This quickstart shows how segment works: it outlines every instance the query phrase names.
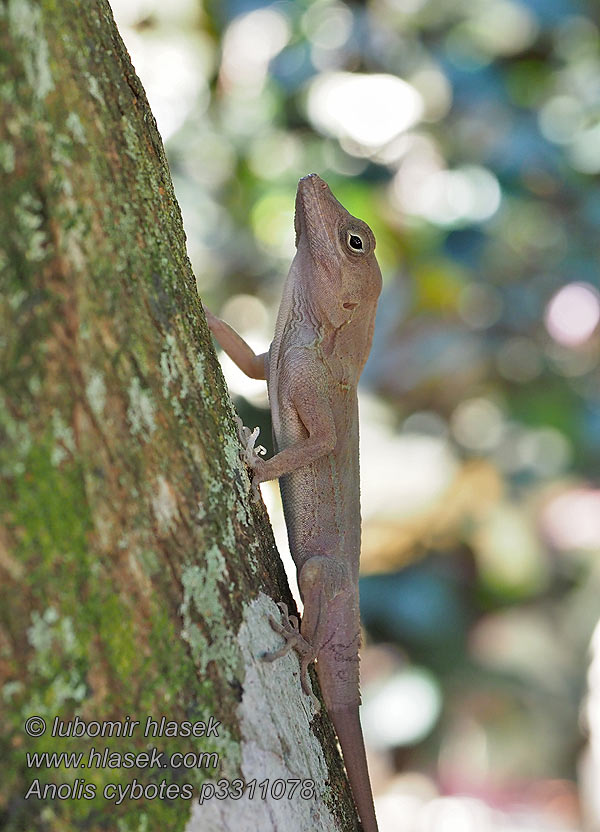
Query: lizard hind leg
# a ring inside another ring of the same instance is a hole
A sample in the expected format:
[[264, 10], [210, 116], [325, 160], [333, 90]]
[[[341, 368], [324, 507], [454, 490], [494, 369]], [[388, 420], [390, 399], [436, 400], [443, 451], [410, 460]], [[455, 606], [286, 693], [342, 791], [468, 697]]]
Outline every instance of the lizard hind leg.
[[301, 634], [297, 616], [289, 615], [287, 605], [280, 601], [278, 605], [283, 614], [283, 625], [272, 616], [269, 617], [270, 624], [275, 631], [285, 639], [284, 645], [277, 650], [262, 655], [262, 661], [272, 662], [285, 655], [293, 649], [298, 653], [301, 661], [301, 682], [303, 691], [310, 697], [316, 710], [320, 711], [320, 703], [313, 692], [308, 673], [308, 667], [317, 656], [312, 646]]
[[302, 633], [305, 639], [315, 645], [316, 653], [320, 649], [326, 636], [327, 622], [331, 601], [345, 589], [349, 582], [349, 571], [346, 562], [342, 559], [337, 557], [320, 555], [313, 555], [303, 565], [299, 572], [298, 581], [304, 605], [304, 611], [302, 623]]
[[344, 561], [338, 558], [315, 555], [305, 562], [299, 573], [299, 584], [304, 604], [304, 611], [301, 630], [296, 616], [290, 616], [286, 605], [280, 602], [278, 605], [283, 613], [283, 624], [271, 616], [269, 620], [274, 630], [285, 639], [284, 645], [277, 650], [262, 656], [263, 660], [271, 662], [285, 655], [292, 649], [299, 655], [302, 690], [311, 698], [316, 710], [320, 711], [320, 704], [313, 692], [308, 673], [308, 667], [317, 657], [327, 635], [328, 608], [330, 603], [344, 588], [348, 580], [348, 569]]

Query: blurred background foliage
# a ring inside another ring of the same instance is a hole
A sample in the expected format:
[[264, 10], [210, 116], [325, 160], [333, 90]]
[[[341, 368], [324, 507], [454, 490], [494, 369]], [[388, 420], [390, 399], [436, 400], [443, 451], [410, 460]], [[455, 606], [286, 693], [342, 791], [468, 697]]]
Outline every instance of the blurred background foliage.
[[[599, 828], [598, 737], [600, 668], [591, 665], [589, 696], [586, 690], [590, 638], [599, 613], [600, 493], [599, 277], [597, 264], [600, 223], [600, 42], [596, 2], [583, 0], [326, 0], [264, 3], [239, 0], [112, 0], [114, 11], [166, 143], [200, 294], [209, 307], [236, 327], [259, 352], [268, 347], [285, 274], [293, 255], [293, 206], [297, 179], [312, 170], [323, 176], [346, 207], [373, 226], [384, 279], [374, 345], [361, 388], [364, 547], [361, 597], [367, 644], [363, 656], [364, 720], [382, 829], [446, 832]], [[244, 379], [224, 356], [224, 370], [244, 421], [270, 436], [265, 384]], [[286, 545], [276, 488], [264, 491], [284, 556]]]

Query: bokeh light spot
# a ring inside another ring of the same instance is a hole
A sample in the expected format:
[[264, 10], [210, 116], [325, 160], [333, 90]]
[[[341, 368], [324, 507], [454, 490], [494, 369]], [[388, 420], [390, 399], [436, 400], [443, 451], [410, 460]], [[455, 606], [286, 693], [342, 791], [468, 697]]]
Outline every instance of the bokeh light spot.
[[577, 170], [583, 173], [592, 174], [600, 172], [600, 124], [596, 124], [590, 128], [580, 131], [574, 138], [569, 150], [569, 159], [572, 166]]
[[583, 109], [579, 101], [572, 96], [560, 95], [552, 98], [542, 107], [539, 113], [539, 120], [540, 128], [545, 137], [551, 141], [560, 144], [564, 144], [570, 142], [583, 122]]
[[455, 437], [463, 446], [476, 451], [482, 451], [489, 450], [499, 443], [503, 430], [503, 418], [501, 410], [490, 400], [483, 398], [473, 398], [460, 403], [454, 412], [451, 421], [451, 428]]
[[283, 258], [292, 258], [294, 254], [294, 249], [293, 196], [279, 191], [267, 194], [258, 200], [251, 211], [251, 224], [256, 237], [265, 248], [272, 254], [278, 255]]
[[591, 285], [584, 283], [571, 283], [560, 289], [551, 300], [546, 308], [545, 319], [546, 328], [555, 341], [566, 346], [577, 346], [582, 344], [590, 338], [600, 321], [600, 303], [598, 291]]
[[467, 31], [477, 45], [486, 52], [493, 55], [510, 55], [518, 53], [527, 48], [535, 39], [538, 33], [538, 23], [532, 11], [523, 4], [506, 0], [489, 0], [478, 5], [478, 11], [466, 25]]
[[259, 91], [265, 80], [269, 61], [284, 48], [290, 38], [290, 27], [286, 16], [274, 8], [262, 8], [240, 16], [234, 19], [226, 30], [223, 43], [223, 54], [221, 68], [221, 80], [226, 85], [234, 85], [246, 88], [253, 87]]
[[374, 747], [382, 749], [415, 743], [428, 734], [438, 718], [441, 708], [441, 693], [435, 677], [424, 669], [413, 667], [399, 671], [386, 680], [377, 691], [370, 693], [363, 704], [361, 718], [366, 736]]
[[339, 48], [347, 41], [352, 31], [353, 16], [348, 6], [340, 2], [331, 3], [314, 3], [307, 10], [303, 18], [302, 27], [310, 40], [315, 46], [328, 50]]
[[592, 550], [600, 548], [600, 489], [575, 488], [561, 494], [549, 501], [542, 512], [542, 527], [556, 548], [565, 550], [572, 549]]
[[431, 159], [417, 166], [411, 164], [407, 170], [401, 168], [395, 179], [395, 187], [401, 210], [411, 214], [420, 215], [431, 222], [441, 226], [461, 225], [485, 221], [494, 215], [500, 206], [501, 198], [501, 190], [497, 179], [491, 172], [481, 166], [471, 165], [451, 170], [432, 170]]
[[308, 114], [314, 125], [323, 132], [341, 138], [349, 138], [365, 148], [374, 150], [384, 145], [418, 121], [423, 111], [422, 97], [410, 84], [395, 76], [384, 74], [366, 74], [342, 72], [323, 73], [311, 85], [308, 96]]

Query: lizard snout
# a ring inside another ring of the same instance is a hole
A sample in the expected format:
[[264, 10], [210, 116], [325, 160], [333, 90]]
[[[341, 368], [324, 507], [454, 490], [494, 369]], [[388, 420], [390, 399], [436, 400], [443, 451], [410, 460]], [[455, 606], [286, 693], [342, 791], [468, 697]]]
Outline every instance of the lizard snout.
[[329, 186], [327, 184], [318, 174], [314, 173], [310, 173], [300, 179], [299, 184], [311, 184], [316, 187], [320, 187], [323, 189], [328, 189]]

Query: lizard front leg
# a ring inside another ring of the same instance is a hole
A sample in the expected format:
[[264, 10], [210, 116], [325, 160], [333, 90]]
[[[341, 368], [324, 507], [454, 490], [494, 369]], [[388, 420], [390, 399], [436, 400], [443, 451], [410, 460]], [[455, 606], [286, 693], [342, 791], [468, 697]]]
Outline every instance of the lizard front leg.
[[[268, 372], [268, 352], [257, 356], [247, 342], [231, 327], [225, 322], [211, 313], [209, 309], [203, 305], [204, 310], [209, 328], [220, 346], [243, 372], [251, 378], [265, 380]], [[259, 432], [258, 428], [251, 430], [245, 426], [236, 414], [236, 425], [239, 439], [244, 450], [243, 456], [244, 460], [253, 470], [252, 491], [255, 499], [259, 498], [258, 484], [265, 480], [256, 477], [265, 461], [258, 456], [266, 453], [266, 449], [262, 446], [256, 444]]]
[[[266, 461], [259, 458], [254, 451], [254, 444], [258, 434], [238, 423], [238, 435], [245, 450], [245, 460], [254, 472], [252, 484], [254, 495], [258, 493], [257, 488], [260, 483], [278, 478], [312, 462], [332, 450], [337, 441], [334, 422], [329, 401], [323, 391], [323, 368], [313, 363], [311, 367], [307, 362], [301, 377], [295, 380], [290, 389], [290, 398], [308, 432], [306, 438], [284, 449]], [[214, 315], [203, 305], [208, 325], [218, 343], [240, 369], [251, 378], [267, 379], [269, 365], [269, 352], [257, 355], [238, 333], [225, 322]], [[259, 445], [258, 452], [262, 453]]]
[[231, 327], [225, 322], [213, 314], [203, 305], [208, 325], [213, 335], [221, 347], [241, 370], [251, 378], [265, 380], [268, 372], [268, 353], [256, 355], [247, 342]]
[[257, 483], [279, 478], [294, 471], [311, 464], [332, 451], [336, 447], [337, 439], [334, 417], [329, 399], [324, 390], [323, 367], [312, 368], [308, 367], [302, 375], [291, 381], [287, 395], [306, 433], [304, 437], [284, 448], [266, 461], [261, 460], [256, 470], [255, 479]]

